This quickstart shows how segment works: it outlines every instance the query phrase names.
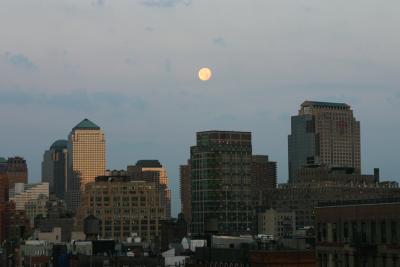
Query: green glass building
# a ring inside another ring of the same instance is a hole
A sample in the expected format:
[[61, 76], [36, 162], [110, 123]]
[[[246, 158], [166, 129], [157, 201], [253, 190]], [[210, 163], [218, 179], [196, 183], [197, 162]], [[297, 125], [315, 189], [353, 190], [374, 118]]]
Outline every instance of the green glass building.
[[254, 229], [254, 214], [252, 206], [251, 190], [252, 182], [251, 169], [252, 155], [251, 132], [223, 131], [206, 131], [197, 133], [197, 145], [191, 147], [191, 158], [190, 158], [192, 181], [192, 187], [191, 191], [192, 195], [192, 223], [191, 227], [192, 235], [196, 237], [204, 236], [208, 232], [216, 232], [230, 235], [251, 233]]

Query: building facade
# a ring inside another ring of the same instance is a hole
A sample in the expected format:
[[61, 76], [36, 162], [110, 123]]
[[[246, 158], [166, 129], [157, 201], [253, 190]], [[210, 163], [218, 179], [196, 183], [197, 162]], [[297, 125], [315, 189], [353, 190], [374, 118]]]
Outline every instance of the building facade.
[[359, 183], [350, 183], [346, 184], [334, 183], [327, 181], [327, 184], [319, 183], [286, 184], [281, 186], [274, 190], [267, 191], [263, 197], [265, 207], [280, 210], [290, 209], [296, 213], [296, 228], [300, 228], [315, 225], [315, 207], [322, 202], [352, 200], [367, 200], [394, 197], [400, 197], [400, 190], [397, 183], [387, 182], [367, 184]]
[[96, 182], [88, 183], [82, 196], [81, 206], [78, 211], [78, 221], [82, 223], [87, 216], [92, 215], [101, 220], [100, 236], [103, 238], [109, 238], [119, 240], [124, 240], [135, 233], [144, 240], [149, 241], [154, 241], [160, 237], [160, 223], [165, 217], [164, 207], [160, 206], [159, 196], [159, 192], [153, 183], [148, 183], [144, 181], [133, 181], [127, 176], [105, 176], [96, 178]]
[[80, 193], [85, 190], [86, 183], [87, 184], [94, 181], [95, 177], [104, 175], [106, 168], [105, 143], [105, 137], [103, 131], [95, 124], [87, 119], [86, 118], [72, 129], [68, 139], [68, 164], [67, 187], [67, 203], [70, 209], [74, 210], [79, 206], [80, 200]]
[[296, 230], [295, 213], [294, 211], [280, 211], [272, 209], [269, 209], [257, 214], [258, 220], [258, 234], [271, 236], [273, 240], [274, 239], [291, 238]]
[[65, 196], [64, 195], [67, 189], [67, 184], [66, 186], [67, 178], [67, 174], [68, 144], [68, 140], [57, 140], [51, 145], [50, 149], [45, 151], [43, 158], [42, 165], [42, 182], [46, 182], [49, 183], [49, 189], [50, 193], [54, 194], [60, 199], [64, 200]]
[[267, 155], [253, 155], [252, 158], [251, 173], [252, 171], [252, 194], [254, 198], [256, 206], [259, 206], [262, 198], [262, 194], [267, 190], [276, 188], [277, 184], [277, 166], [276, 162], [270, 161]]
[[26, 160], [21, 157], [9, 157], [7, 161], [7, 170], [8, 184], [9, 188], [14, 188], [15, 183], [27, 183], [28, 181], [28, 170]]
[[191, 221], [191, 169], [189, 161], [187, 165], [181, 165], [180, 168], [180, 187], [181, 207], [181, 211], [188, 224], [190, 225]]
[[325, 267], [336, 266], [352, 267], [363, 266], [391, 266], [395, 267], [400, 265], [400, 199], [376, 199], [372, 201], [344, 201], [340, 202], [323, 204], [316, 208], [316, 253], [319, 266]]
[[149, 183], [153, 183], [159, 192], [160, 196], [160, 205], [164, 207], [165, 214], [165, 218], [171, 218], [171, 191], [168, 185], [168, 177], [166, 169], [164, 168], [158, 160], [140, 160], [133, 166], [128, 166], [127, 171], [132, 180], [140, 181], [144, 181]]
[[197, 145], [191, 147], [191, 156], [190, 160], [192, 183], [192, 219], [191, 228], [193, 236], [204, 236], [208, 230], [208, 225], [212, 223], [214, 228], [221, 234], [242, 234], [254, 231], [254, 213], [252, 205], [252, 197], [251, 193], [252, 187], [251, 167], [252, 155], [251, 132], [223, 131], [207, 131], [197, 133]]
[[35, 218], [39, 215], [46, 217], [47, 217], [47, 203], [49, 199], [47, 195], [41, 194], [38, 198], [30, 200], [25, 204], [25, 208], [26, 214], [30, 220], [31, 227], [34, 227], [34, 222]]
[[38, 199], [41, 195], [46, 196], [48, 199], [49, 195], [49, 184], [47, 183], [26, 184], [20, 183], [16, 183], [14, 189], [10, 189], [9, 192], [9, 198], [10, 202], [14, 202], [16, 210], [25, 210], [25, 205], [30, 201]]
[[297, 171], [302, 167], [309, 165], [325, 165], [329, 167], [346, 167], [353, 168], [356, 173], [360, 173], [361, 169], [360, 142], [360, 122], [356, 120], [349, 105], [342, 103], [336, 103], [309, 101], [304, 101], [301, 106], [298, 115], [291, 118], [291, 133], [288, 137], [289, 175], [289, 183], [296, 182]]
[[8, 186], [7, 165], [7, 161], [4, 157], [0, 157], [0, 242], [4, 241], [6, 237], [6, 214], [8, 199]]

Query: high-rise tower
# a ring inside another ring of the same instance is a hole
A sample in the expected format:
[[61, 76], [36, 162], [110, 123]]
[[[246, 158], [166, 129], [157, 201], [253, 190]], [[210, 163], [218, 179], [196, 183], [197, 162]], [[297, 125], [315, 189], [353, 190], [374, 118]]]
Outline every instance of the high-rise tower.
[[251, 233], [254, 229], [254, 215], [252, 207], [252, 177], [251, 172], [252, 156], [251, 133], [247, 132], [225, 131], [206, 131], [197, 133], [197, 145], [191, 147], [191, 156], [190, 160], [192, 184], [191, 190], [192, 194], [192, 232], [193, 236], [202, 236], [208, 232], [218, 232], [222, 234], [240, 234]]
[[86, 183], [87, 184], [94, 181], [97, 176], [104, 176], [106, 168], [105, 143], [105, 137], [103, 132], [99, 126], [87, 119], [85, 119], [74, 127], [69, 135], [68, 142], [68, 171], [67, 182], [68, 204], [71, 209], [76, 209], [79, 204], [79, 200], [80, 192], [84, 191]]
[[15, 183], [25, 183], [25, 185], [28, 181], [28, 171], [27, 164], [25, 159], [17, 156], [18, 157], [14, 157], [8, 158], [7, 164], [7, 168], [8, 184], [9, 188], [14, 188]]
[[306, 101], [301, 104], [301, 108], [298, 115], [291, 118], [291, 133], [288, 137], [289, 175], [289, 182], [296, 182], [296, 178], [298, 170], [303, 167], [309, 165], [323, 165], [329, 167], [344, 167], [354, 169], [354, 173], [360, 173], [361, 169], [360, 148], [360, 123], [355, 118], [349, 105], [342, 103], [336, 103], [309, 101]]
[[181, 165], [180, 168], [180, 186], [181, 208], [181, 212], [183, 213], [184, 217], [189, 225], [191, 224], [191, 195], [192, 197], [191, 187], [192, 183], [191, 178], [191, 172], [190, 159], [186, 165]]
[[58, 199], [64, 200], [64, 195], [67, 189], [67, 184], [66, 186], [67, 178], [67, 170], [68, 140], [57, 140], [51, 145], [50, 149], [45, 151], [43, 158], [42, 165], [42, 182], [46, 182], [49, 183], [49, 191], [57, 196]]

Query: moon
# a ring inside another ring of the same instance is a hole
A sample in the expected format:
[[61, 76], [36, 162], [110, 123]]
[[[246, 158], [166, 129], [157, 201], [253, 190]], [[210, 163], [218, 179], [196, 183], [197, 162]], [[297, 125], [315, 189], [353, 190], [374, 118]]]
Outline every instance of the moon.
[[210, 80], [212, 76], [212, 72], [210, 68], [204, 67], [205, 68], [201, 68], [198, 73], [198, 76], [201, 81], [206, 81]]

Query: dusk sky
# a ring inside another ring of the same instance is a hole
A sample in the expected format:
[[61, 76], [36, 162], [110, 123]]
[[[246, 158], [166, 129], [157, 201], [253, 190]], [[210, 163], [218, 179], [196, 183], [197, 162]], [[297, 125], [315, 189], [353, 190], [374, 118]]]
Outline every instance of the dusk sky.
[[[192, 0], [0, 0], [0, 157], [23, 156], [28, 162], [30, 183], [40, 181], [43, 152], [57, 139], [66, 139], [72, 128], [84, 118], [89, 118], [105, 131], [107, 146], [106, 155], [109, 169], [122, 169], [140, 159], [159, 159], [167, 169], [173, 194], [173, 216], [180, 210], [179, 195], [179, 165], [184, 164], [189, 157], [190, 146], [195, 144], [195, 132], [203, 130], [243, 130], [252, 132], [254, 154], [267, 154], [278, 163], [279, 182], [287, 182], [287, 136], [290, 132], [290, 115], [296, 115], [301, 103], [305, 100], [346, 102], [351, 105], [357, 119], [361, 121], [362, 157], [363, 173], [372, 173], [374, 167], [380, 167], [382, 177], [399, 182], [400, 119], [400, 0], [390, 0]], [[213, 78], [205, 82], [197, 79], [197, 71], [205, 65], [213, 70]]]

